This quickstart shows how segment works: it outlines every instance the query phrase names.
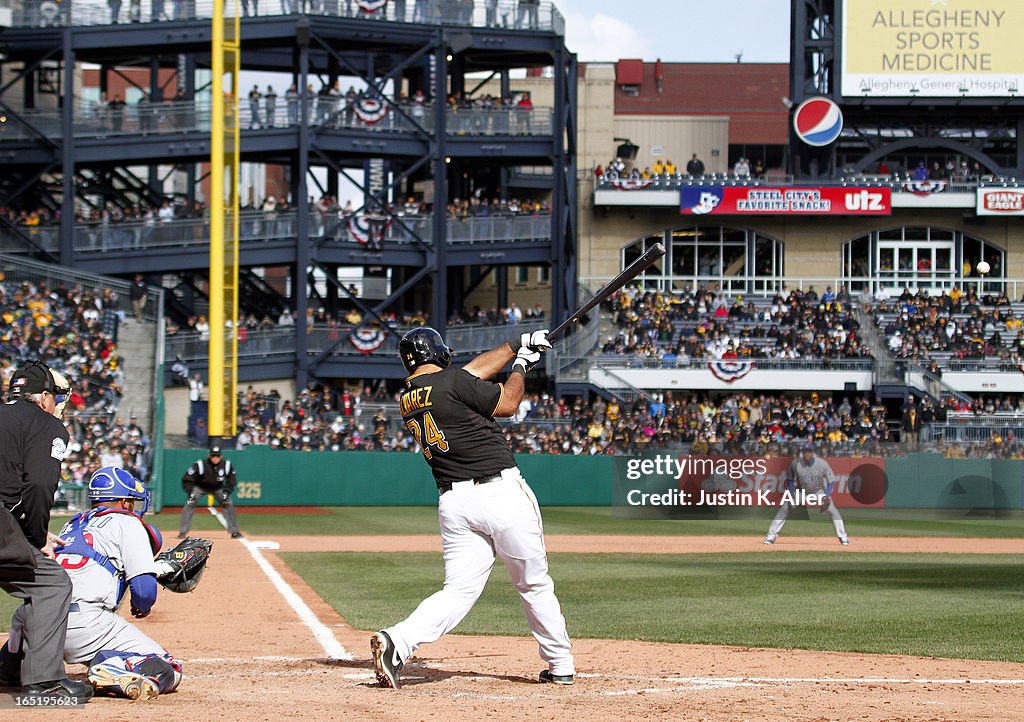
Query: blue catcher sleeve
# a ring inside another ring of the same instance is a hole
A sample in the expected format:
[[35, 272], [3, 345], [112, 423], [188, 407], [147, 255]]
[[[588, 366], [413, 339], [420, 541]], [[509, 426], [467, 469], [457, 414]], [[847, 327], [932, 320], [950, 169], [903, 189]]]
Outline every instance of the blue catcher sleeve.
[[129, 583], [131, 594], [131, 609], [133, 616], [141, 618], [148, 615], [156, 600], [158, 587], [154, 574], [142, 574], [132, 578]]

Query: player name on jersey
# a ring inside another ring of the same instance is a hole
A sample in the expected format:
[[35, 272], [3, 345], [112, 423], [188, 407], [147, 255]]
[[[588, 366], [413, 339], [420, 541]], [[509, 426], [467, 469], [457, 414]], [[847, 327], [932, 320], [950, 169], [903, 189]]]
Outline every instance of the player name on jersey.
[[400, 413], [404, 416], [417, 410], [431, 406], [430, 397], [433, 387], [431, 386], [411, 389], [403, 393], [400, 398]]

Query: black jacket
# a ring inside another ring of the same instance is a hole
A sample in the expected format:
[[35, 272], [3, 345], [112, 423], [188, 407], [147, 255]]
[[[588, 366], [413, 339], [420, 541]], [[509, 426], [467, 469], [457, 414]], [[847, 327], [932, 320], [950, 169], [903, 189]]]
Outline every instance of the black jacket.
[[[27, 399], [18, 399], [0, 405], [0, 503], [16, 519], [25, 539], [35, 548], [45, 547], [51, 508], [60, 476], [62, 462], [67, 450], [70, 435], [62, 423]], [[16, 541], [10, 538], [14, 527], [2, 526], [4, 538], [0, 538], [0, 544], [4, 547]]]
[[222, 489], [230, 495], [236, 484], [236, 477], [234, 468], [230, 460], [222, 459], [219, 464], [214, 465], [207, 458], [198, 460], [191, 466], [182, 478], [182, 484], [186, 493], [191, 493], [192, 489], [197, 486], [208, 492], [214, 492]]

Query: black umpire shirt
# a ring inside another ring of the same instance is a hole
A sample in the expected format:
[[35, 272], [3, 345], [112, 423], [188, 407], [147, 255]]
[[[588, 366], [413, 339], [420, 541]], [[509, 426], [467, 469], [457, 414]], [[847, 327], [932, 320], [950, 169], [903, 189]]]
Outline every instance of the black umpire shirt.
[[196, 461], [188, 470], [181, 480], [185, 490], [190, 493], [193, 487], [198, 486], [208, 492], [218, 491], [223, 488], [229, 495], [233, 490], [236, 484], [236, 476], [234, 468], [230, 461], [222, 458], [218, 464], [213, 465], [208, 458]]
[[[0, 503], [17, 520], [26, 539], [36, 548], [44, 547], [47, 540], [46, 535], [55, 493], [60, 479], [61, 464], [67, 450], [70, 435], [62, 422], [27, 399], [17, 399], [0, 405]], [[0, 545], [6, 546], [11, 540], [0, 538]]]
[[400, 409], [406, 426], [418, 442], [438, 484], [469, 480], [499, 473], [502, 469], [514, 467], [516, 463], [500, 428], [493, 417], [504, 391], [502, 384], [479, 379], [464, 369], [451, 367], [438, 372], [418, 375], [407, 381], [407, 389], [400, 396]]

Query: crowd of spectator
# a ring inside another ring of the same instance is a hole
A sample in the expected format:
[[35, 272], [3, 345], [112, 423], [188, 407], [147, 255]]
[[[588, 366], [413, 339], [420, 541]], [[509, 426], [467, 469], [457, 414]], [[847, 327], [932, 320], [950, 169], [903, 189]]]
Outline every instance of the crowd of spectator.
[[756, 304], [742, 296], [730, 297], [704, 285], [693, 291], [688, 288], [680, 293], [642, 292], [632, 286], [613, 296], [611, 307], [619, 332], [602, 346], [601, 353], [667, 359], [676, 362], [692, 359], [733, 359], [756, 358], [784, 359], [817, 358], [829, 359], [865, 357], [870, 355], [859, 339], [859, 325], [850, 312], [850, 298], [843, 287], [837, 294], [829, 287], [819, 296], [814, 288], [775, 295], [769, 302]]
[[0, 316], [4, 323], [0, 333], [0, 375], [5, 390], [15, 369], [25, 361], [40, 360], [66, 376], [73, 388], [63, 415], [71, 436], [65, 466], [64, 482], [79, 483], [101, 465], [114, 464], [128, 468], [145, 480], [150, 470], [149, 437], [133, 415], [126, 420], [117, 414], [124, 382], [125, 364], [116, 343], [121, 314], [118, 295], [109, 289], [88, 291], [76, 286], [50, 285], [44, 281], [0, 282]]
[[[990, 294], [979, 297], [974, 289], [963, 290], [956, 287], [944, 294], [929, 294], [922, 290], [913, 295], [908, 289], [897, 299], [880, 301], [865, 308], [873, 314], [876, 323], [886, 336], [888, 345], [895, 357], [903, 359], [929, 360], [937, 351], [955, 360], [993, 358], [1018, 364], [1024, 357], [1024, 320], [1016, 312], [1005, 294]], [[933, 367], [940, 376], [942, 370]]]
[[[555, 398], [546, 393], [527, 394], [511, 422], [502, 425], [513, 452], [585, 455], [635, 455], [649, 449], [689, 445], [694, 453], [722, 453], [779, 455], [791, 453], [793, 445], [814, 441], [824, 453], [882, 452], [883, 446], [897, 440], [886, 425], [884, 405], [858, 397], [835, 400], [816, 393], [793, 397], [769, 394], [744, 394], [719, 397], [668, 391], [643, 397], [630, 404], [598, 398], [588, 404], [580, 397]], [[282, 401], [275, 393], [264, 397], [249, 389], [239, 395], [239, 446], [263, 445], [281, 449], [418, 451], [414, 438], [401, 426], [396, 394], [366, 388], [334, 395], [322, 388], [303, 390], [294, 401]]]

